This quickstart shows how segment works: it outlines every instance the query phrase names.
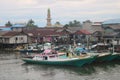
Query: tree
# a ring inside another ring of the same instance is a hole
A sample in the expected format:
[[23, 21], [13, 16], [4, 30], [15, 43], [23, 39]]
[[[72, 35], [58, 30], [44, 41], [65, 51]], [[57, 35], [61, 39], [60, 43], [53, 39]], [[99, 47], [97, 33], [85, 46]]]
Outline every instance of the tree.
[[69, 25], [67, 24], [65, 24], [64, 27], [69, 27]]
[[38, 26], [33, 23], [35, 23], [31, 18], [27, 23], [26, 27], [31, 28], [36, 28]]
[[59, 23], [58, 21], [54, 24], [61, 25], [60, 22]]
[[79, 21], [75, 20], [72, 22], [74, 22], [74, 26], [79, 27], [81, 26], [81, 23]]
[[63, 25], [65, 26], [70, 27], [82, 27], [81, 23], [79, 21], [75, 20], [72, 21], [71, 21], [67, 24]]
[[8, 27], [12, 26], [12, 24], [9, 20], [5, 25], [6, 26], [10, 26]]

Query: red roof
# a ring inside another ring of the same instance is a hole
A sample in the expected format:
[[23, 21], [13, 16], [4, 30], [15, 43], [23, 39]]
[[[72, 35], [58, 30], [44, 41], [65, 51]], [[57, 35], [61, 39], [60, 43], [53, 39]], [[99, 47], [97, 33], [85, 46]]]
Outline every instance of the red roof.
[[63, 35], [70, 34], [70, 32], [62, 29], [61, 31], [57, 32], [57, 30], [53, 29], [46, 28], [44, 29], [37, 29], [29, 30], [25, 30], [23, 31], [27, 34], [31, 33], [32, 35], [33, 33], [33, 37], [42, 36], [58, 36]]
[[13, 36], [18, 35], [22, 32], [10, 31], [8, 32], [6, 32], [6, 33], [1, 36], [4, 36], [10, 37]]
[[47, 29], [40, 29], [36, 30], [31, 30], [23, 31], [27, 34], [32, 33], [34, 37], [41, 36], [47, 36], [58, 35], [58, 33], [53, 30]]
[[79, 30], [74, 33], [76, 34], [81, 34], [90, 35], [91, 33], [86, 30]]

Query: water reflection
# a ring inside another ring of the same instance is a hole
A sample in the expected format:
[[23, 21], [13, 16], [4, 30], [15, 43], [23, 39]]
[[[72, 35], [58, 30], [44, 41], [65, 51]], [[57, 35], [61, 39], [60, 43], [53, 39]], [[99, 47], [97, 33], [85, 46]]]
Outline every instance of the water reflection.
[[55, 74], [51, 71], [56, 71], [56, 70], [64, 72], [66, 72], [66, 71], [70, 73], [76, 73], [81, 75], [86, 74], [91, 74], [96, 71], [95, 70], [92, 66], [76, 67], [64, 66], [58, 66], [44, 65], [37, 65], [33, 64], [35, 65], [29, 64], [28, 64], [24, 63], [26, 64], [21, 65], [25, 68], [26, 72], [30, 72], [32, 69], [36, 71], [48, 71], [52, 73], [53, 74]]
[[20, 52], [12, 52], [0, 51], [0, 60], [4, 60], [17, 59], [21, 58]]
[[116, 61], [105, 62], [99, 63], [93, 63], [89, 65], [86, 65], [82, 67], [77, 67], [63, 66], [59, 66], [43, 65], [27, 64], [22, 61], [21, 58], [20, 54], [15, 52], [9, 53], [5, 52], [0, 54], [0, 80], [62, 80], [60, 79], [65, 80], [119, 80], [120, 70], [120, 62], [116, 60]]
[[91, 64], [94, 65], [95, 68], [100, 68], [104, 70], [105, 71], [110, 70], [108, 69], [116, 67], [116, 65], [120, 65], [120, 62], [118, 60], [114, 60], [112, 61], [108, 62], [110, 61], [106, 62], [95, 63]]
[[104, 70], [105, 71], [110, 70], [110, 69], [115, 67], [116, 65], [120, 65], [119, 62], [120, 61], [112, 61], [110, 62], [96, 63], [90, 65], [86, 65], [82, 67], [75, 67], [71, 66], [73, 67], [67, 66], [58, 66], [44, 65], [39, 65], [33, 64], [35, 65], [31, 64], [27, 64], [27, 63], [21, 65], [25, 68], [25, 69], [28, 74], [32, 69], [35, 71], [47, 71], [52, 75], [56, 74], [54, 72], [54, 70], [62, 71], [63, 72], [67, 72], [71, 74], [84, 75], [90, 75], [94, 73], [95, 74], [97, 69], [100, 68]]

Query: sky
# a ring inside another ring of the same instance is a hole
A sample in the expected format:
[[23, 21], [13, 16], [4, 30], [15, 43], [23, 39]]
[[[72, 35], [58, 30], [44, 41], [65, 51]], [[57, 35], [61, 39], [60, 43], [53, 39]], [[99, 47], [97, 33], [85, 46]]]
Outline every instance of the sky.
[[24, 23], [31, 19], [32, 19], [36, 22], [34, 23], [40, 27], [46, 27], [47, 10], [49, 7], [51, 12], [52, 24], [53, 24], [58, 21], [63, 25], [69, 23], [69, 21], [77, 20], [81, 22], [81, 23], [86, 20], [90, 20], [94, 22], [102, 22], [106, 20], [113, 19], [115, 19], [120, 18], [120, 0], [0, 0], [0, 25], [3, 27], [6, 22], [10, 21], [14, 24], [15, 23]]

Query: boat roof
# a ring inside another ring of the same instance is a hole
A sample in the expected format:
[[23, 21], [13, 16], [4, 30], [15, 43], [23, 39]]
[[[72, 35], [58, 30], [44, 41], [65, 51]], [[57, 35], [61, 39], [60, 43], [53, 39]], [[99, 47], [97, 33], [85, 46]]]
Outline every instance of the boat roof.
[[45, 49], [43, 53], [47, 54], [51, 52], [53, 50], [50, 49], [46, 49], [46, 51]]

